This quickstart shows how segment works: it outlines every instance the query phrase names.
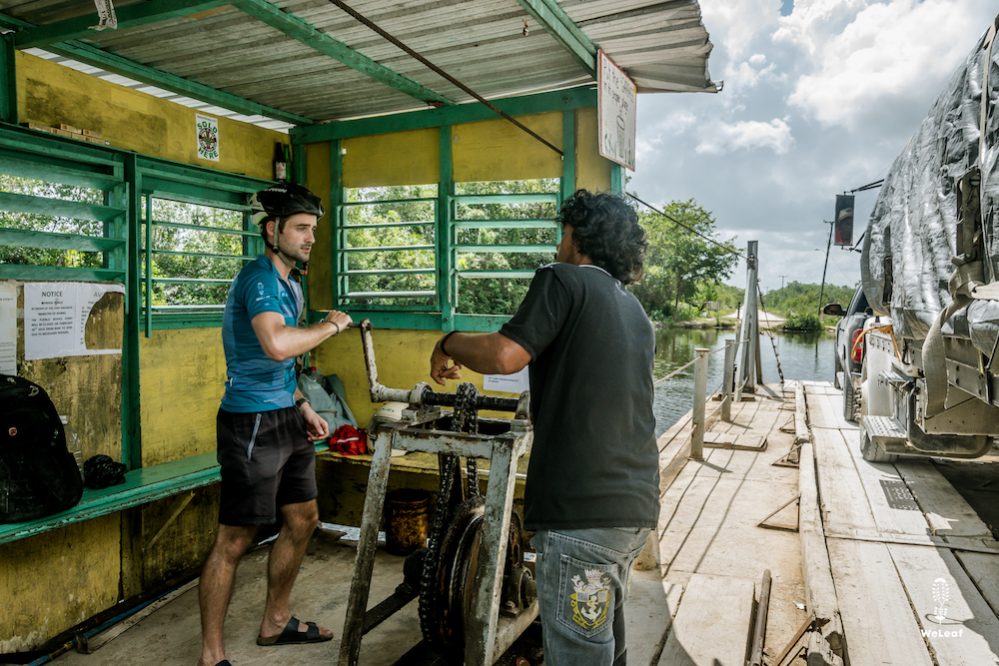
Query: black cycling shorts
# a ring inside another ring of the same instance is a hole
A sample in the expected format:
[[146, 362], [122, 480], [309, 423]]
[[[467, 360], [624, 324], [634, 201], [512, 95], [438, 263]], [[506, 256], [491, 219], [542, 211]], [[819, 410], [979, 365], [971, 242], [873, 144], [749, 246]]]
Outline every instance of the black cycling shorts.
[[219, 523], [232, 526], [257, 526], [277, 523], [277, 511], [280, 506], [314, 500], [317, 496], [314, 447], [308, 438], [303, 417], [294, 406], [276, 410], [252, 413], [233, 413], [220, 409], [217, 416], [217, 459], [221, 467], [221, 487]]

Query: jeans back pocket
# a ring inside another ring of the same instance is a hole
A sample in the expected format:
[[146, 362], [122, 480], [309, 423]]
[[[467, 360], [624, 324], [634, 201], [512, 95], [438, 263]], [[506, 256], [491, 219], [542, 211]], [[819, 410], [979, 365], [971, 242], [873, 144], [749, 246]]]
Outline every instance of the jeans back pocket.
[[617, 591], [617, 566], [613, 564], [602, 564], [585, 562], [566, 554], [560, 554], [557, 615], [558, 622], [587, 638], [591, 638], [605, 631], [611, 631]]

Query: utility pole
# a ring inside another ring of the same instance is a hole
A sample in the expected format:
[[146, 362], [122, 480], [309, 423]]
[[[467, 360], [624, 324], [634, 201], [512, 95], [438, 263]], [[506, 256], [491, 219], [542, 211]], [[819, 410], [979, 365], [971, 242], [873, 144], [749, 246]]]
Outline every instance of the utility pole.
[[780, 275], [781, 283], [781, 290], [783, 290], [785, 282], [786, 275]]
[[819, 299], [818, 312], [820, 315], [823, 307], [824, 291], [829, 257], [833, 235], [834, 222], [830, 221], [823, 221], [827, 224], [829, 224], [829, 231], [825, 261]]

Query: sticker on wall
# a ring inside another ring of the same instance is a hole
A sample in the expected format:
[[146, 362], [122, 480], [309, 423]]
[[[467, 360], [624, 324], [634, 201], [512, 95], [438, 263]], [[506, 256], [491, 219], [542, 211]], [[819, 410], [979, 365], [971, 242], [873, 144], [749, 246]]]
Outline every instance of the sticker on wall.
[[220, 156], [218, 120], [213, 117], [196, 114], [196, 129], [198, 153], [198, 158], [206, 160], [219, 161]]

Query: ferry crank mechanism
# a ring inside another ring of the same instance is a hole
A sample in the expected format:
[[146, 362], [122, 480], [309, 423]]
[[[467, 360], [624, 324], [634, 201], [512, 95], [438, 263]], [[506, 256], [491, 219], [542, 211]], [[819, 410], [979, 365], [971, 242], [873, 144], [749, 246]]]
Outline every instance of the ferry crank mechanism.
[[[378, 383], [370, 321], [364, 320], [360, 327], [372, 402], [407, 402], [400, 421], [375, 423], [370, 434], [374, 452], [369, 475], [353, 579], [350, 590], [338, 663], [342, 666], [358, 664], [362, 636], [418, 596], [420, 625], [424, 640], [451, 662], [479, 666], [493, 664], [537, 617], [538, 608], [532, 571], [524, 565], [522, 525], [512, 509], [517, 462], [530, 446], [532, 435], [526, 391], [518, 400], [479, 395], [473, 384], [460, 384], [455, 394], [435, 392], [422, 382], [410, 390], [389, 388]], [[391, 449], [437, 453], [440, 485], [426, 547], [407, 557], [403, 583], [387, 598], [366, 612], [371, 583], [377, 535], [384, 505]], [[477, 458], [490, 460], [489, 478], [484, 498], [479, 491]], [[478, 418], [479, 409], [513, 413], [510, 419]], [[460, 460], [465, 457], [465, 481], [462, 485]]]

